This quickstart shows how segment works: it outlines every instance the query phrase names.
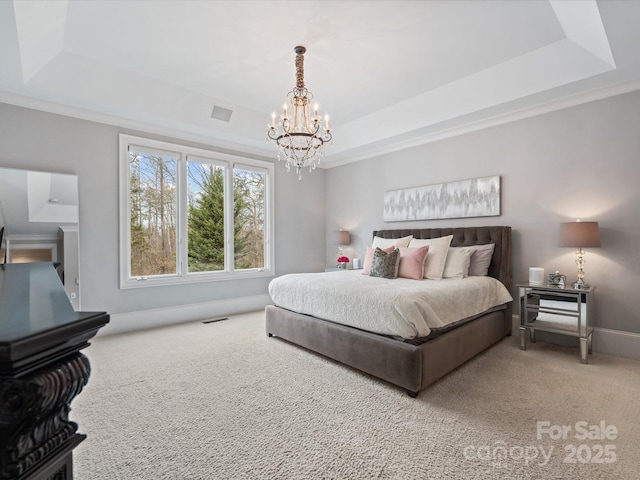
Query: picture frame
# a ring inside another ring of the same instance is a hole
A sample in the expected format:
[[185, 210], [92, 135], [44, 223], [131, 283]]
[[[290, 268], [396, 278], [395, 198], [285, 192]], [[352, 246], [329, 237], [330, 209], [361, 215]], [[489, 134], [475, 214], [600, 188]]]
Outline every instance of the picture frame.
[[558, 271], [554, 273], [548, 274], [547, 277], [547, 283], [550, 287], [551, 286], [562, 288], [566, 287], [566, 276], [562, 274]]

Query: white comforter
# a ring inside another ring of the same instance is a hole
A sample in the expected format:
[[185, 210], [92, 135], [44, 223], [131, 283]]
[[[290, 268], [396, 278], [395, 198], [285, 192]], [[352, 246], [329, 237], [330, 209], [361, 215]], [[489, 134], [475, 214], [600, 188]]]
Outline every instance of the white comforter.
[[399, 278], [391, 280], [363, 275], [359, 271], [289, 274], [273, 279], [269, 285], [269, 292], [275, 304], [283, 308], [380, 334], [390, 335], [407, 339], [426, 336], [434, 329], [483, 312], [493, 307], [512, 301], [511, 295], [501, 282], [491, 277], [474, 276], [462, 279], [418, 280]]

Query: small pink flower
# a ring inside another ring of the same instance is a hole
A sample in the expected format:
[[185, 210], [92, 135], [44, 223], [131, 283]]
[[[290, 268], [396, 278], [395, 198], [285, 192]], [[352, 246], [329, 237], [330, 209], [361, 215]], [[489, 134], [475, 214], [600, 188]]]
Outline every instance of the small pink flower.
[[349, 258], [345, 256], [340, 256], [337, 260], [338, 263], [347, 263], [349, 262]]

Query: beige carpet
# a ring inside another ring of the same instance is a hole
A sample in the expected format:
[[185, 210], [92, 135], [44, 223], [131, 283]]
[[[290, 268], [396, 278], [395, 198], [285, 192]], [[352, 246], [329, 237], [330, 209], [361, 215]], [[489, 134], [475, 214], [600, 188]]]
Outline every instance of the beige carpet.
[[[86, 352], [94, 371], [86, 388], [74, 402], [71, 416], [88, 437], [73, 453], [76, 480], [152, 479], [636, 479], [640, 470], [640, 362], [595, 354], [588, 365], [580, 364], [578, 350], [539, 343], [521, 352], [514, 337], [506, 339], [411, 399], [400, 389], [264, 334], [264, 314], [257, 312], [210, 324], [195, 323], [95, 339]], [[609, 439], [580, 439], [582, 423], [593, 433], [604, 421]], [[537, 437], [537, 422], [543, 422], [553, 434], [568, 426], [566, 438]]]

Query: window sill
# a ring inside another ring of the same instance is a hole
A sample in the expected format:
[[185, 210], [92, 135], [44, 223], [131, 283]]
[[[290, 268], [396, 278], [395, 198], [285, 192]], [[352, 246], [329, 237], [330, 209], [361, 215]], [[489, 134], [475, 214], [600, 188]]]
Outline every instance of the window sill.
[[226, 272], [207, 273], [199, 274], [195, 273], [187, 276], [179, 276], [175, 275], [167, 276], [155, 276], [140, 280], [132, 279], [121, 283], [120, 289], [129, 289], [175, 285], [239, 280], [269, 277], [274, 277], [275, 273], [270, 270], [257, 270]]

